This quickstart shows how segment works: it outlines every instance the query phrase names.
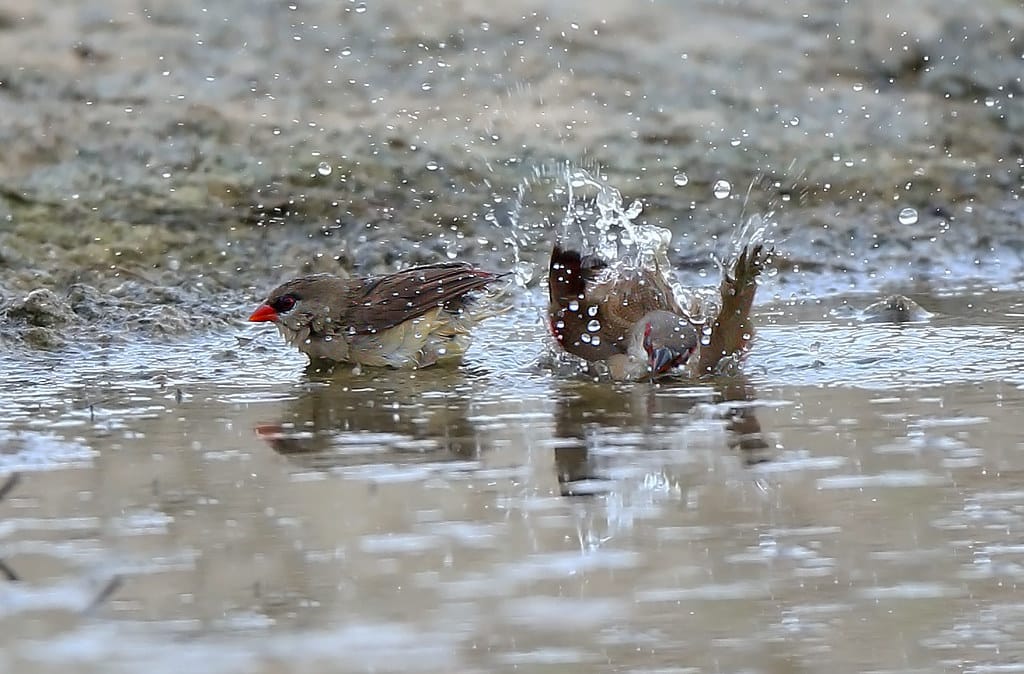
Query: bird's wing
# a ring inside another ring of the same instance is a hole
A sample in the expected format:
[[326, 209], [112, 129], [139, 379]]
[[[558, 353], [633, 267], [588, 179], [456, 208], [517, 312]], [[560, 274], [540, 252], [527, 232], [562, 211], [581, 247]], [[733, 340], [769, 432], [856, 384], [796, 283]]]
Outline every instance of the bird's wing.
[[421, 316], [439, 306], [450, 312], [458, 312], [466, 307], [467, 293], [483, 289], [501, 275], [476, 268], [469, 264], [456, 262], [415, 267], [394, 273], [365, 279], [353, 288], [346, 300], [345, 322], [349, 330], [357, 334], [369, 334], [389, 329], [404, 322]]

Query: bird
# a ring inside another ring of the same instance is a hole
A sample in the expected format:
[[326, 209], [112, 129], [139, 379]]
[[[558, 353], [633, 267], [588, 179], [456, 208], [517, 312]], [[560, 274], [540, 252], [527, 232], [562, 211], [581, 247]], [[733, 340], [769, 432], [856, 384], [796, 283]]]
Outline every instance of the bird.
[[[773, 251], [762, 243], [745, 245], [724, 274], [719, 289], [720, 303], [706, 303], [695, 294], [689, 306], [683, 307], [661, 269], [629, 264], [622, 260], [611, 263], [596, 254], [585, 254], [556, 242], [551, 253], [548, 276], [550, 329], [558, 345], [566, 352], [591, 363], [604, 363], [612, 379], [630, 381], [655, 379], [674, 374], [693, 377], [715, 374], [726, 359], [740, 359], [748, 348], [754, 332], [750, 314], [756, 290], [756, 280]], [[700, 318], [711, 311], [715, 318]]]
[[273, 290], [247, 319], [252, 322], [273, 322], [287, 342], [309, 356], [311, 363], [318, 361], [391, 368], [422, 368], [461, 357], [470, 344], [470, 331], [475, 323], [500, 312], [481, 306], [481, 291], [508, 274], [486, 271], [466, 262], [447, 262], [417, 266], [389, 274], [357, 278], [345, 278], [330, 274], [307, 275], [287, 281]]

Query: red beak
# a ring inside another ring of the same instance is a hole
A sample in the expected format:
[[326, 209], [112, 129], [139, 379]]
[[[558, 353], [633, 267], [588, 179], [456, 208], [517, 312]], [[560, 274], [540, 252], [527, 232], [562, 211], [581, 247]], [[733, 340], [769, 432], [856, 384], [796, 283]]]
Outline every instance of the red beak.
[[277, 321], [279, 317], [278, 313], [270, 306], [266, 304], [262, 304], [252, 313], [248, 319], [251, 322], [270, 322]]

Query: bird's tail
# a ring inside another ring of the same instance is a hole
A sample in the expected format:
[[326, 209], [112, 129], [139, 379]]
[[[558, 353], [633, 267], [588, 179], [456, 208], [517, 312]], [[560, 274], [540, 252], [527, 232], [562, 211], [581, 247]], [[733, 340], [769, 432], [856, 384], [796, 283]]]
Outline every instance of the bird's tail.
[[553, 248], [550, 260], [548, 281], [550, 301], [554, 304], [563, 307], [573, 300], [579, 300], [584, 296], [587, 282], [592, 279], [596, 272], [607, 267], [606, 262], [592, 255], [582, 255], [579, 251], [564, 248], [557, 242]]

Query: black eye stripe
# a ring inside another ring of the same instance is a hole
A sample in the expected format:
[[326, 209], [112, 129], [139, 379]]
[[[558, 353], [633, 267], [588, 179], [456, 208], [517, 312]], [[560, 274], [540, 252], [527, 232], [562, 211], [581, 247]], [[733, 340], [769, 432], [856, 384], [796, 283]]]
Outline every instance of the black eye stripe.
[[291, 293], [280, 297], [273, 301], [270, 305], [274, 310], [280, 313], [286, 312], [292, 309], [296, 303], [296, 299]]

